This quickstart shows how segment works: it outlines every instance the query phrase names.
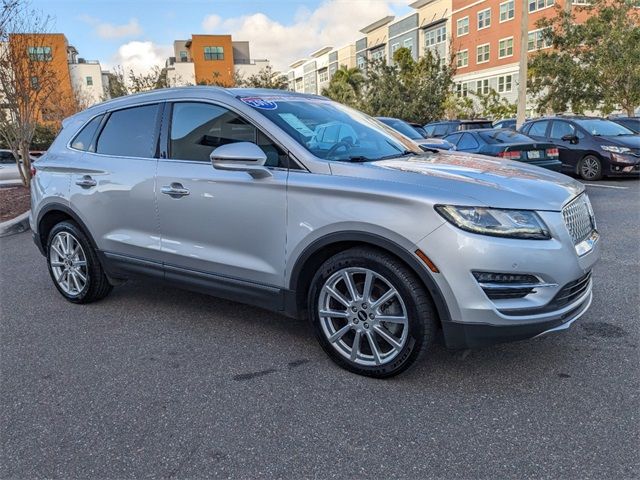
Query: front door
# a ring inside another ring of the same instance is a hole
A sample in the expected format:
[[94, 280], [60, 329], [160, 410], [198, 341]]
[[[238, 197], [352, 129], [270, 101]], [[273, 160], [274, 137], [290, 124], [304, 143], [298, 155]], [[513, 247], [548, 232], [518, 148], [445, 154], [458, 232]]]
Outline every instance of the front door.
[[[165, 259], [165, 276], [170, 280], [174, 277], [201, 278], [203, 282], [219, 281], [232, 282], [240, 281], [277, 287], [283, 287], [286, 237], [286, 185], [288, 172], [286, 154], [253, 125], [236, 113], [221, 105], [196, 102], [175, 102], [167, 115], [170, 127], [167, 133], [166, 158], [160, 159], [158, 166], [158, 201], [162, 251]], [[247, 141], [257, 143], [267, 155], [267, 165], [273, 175], [267, 178], [254, 178], [246, 172], [215, 170], [210, 160], [210, 154], [216, 147], [230, 143]]]
[[578, 131], [571, 123], [563, 120], [553, 120], [551, 126], [549, 136], [549, 141], [558, 146], [559, 152], [559, 156], [563, 169], [567, 171], [576, 172], [579, 161], [586, 153], [580, 141], [580, 137], [583, 137], [582, 133]]
[[157, 103], [118, 110], [91, 120], [71, 143], [71, 148], [83, 153], [76, 155], [71, 170], [70, 204], [88, 228], [99, 249], [109, 254], [116, 254], [123, 261], [146, 260], [161, 262], [158, 220], [155, 202], [155, 175], [157, 163], [156, 152], [161, 105]]

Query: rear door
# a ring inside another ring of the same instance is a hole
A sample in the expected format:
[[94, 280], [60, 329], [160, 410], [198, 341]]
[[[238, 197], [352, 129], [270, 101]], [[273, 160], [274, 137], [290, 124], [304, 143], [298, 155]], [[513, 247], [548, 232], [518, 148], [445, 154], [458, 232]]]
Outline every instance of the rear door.
[[[563, 170], [572, 171], [576, 172], [578, 163], [584, 156], [587, 152], [584, 144], [581, 140], [582, 133], [578, 131], [572, 124], [564, 120], [553, 120], [551, 124], [548, 141], [558, 147], [559, 151], [559, 156]], [[567, 137], [575, 137], [572, 141]]]
[[71, 169], [70, 205], [87, 226], [99, 249], [126, 261], [160, 260], [160, 246], [158, 222], [155, 199], [155, 177], [157, 162], [156, 153], [162, 105], [158, 102], [112, 111], [91, 120], [71, 142], [70, 148], [85, 152], [77, 156]]
[[550, 121], [546, 120], [541, 120], [533, 122], [524, 129], [523, 128], [523, 133], [539, 142], [546, 142], [548, 138], [547, 133], [549, 126]]

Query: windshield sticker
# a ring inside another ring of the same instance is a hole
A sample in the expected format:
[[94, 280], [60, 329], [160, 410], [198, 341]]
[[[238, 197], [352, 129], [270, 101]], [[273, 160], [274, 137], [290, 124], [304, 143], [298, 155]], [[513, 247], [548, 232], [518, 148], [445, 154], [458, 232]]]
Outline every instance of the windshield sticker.
[[280, 113], [279, 116], [293, 128], [297, 131], [303, 135], [307, 137], [313, 137], [315, 132], [305, 125], [298, 117], [291, 113]]
[[244, 97], [239, 99], [246, 104], [254, 108], [265, 110], [276, 110], [278, 107], [276, 102], [272, 100], [266, 98], [254, 97]]

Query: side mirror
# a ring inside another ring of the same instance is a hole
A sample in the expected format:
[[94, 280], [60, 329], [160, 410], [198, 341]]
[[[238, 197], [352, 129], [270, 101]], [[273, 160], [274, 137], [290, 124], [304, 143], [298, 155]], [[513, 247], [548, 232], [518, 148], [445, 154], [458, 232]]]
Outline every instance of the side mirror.
[[573, 144], [577, 144], [578, 142], [578, 138], [576, 135], [572, 134], [568, 134], [561, 137], [562, 142], [563, 141], [567, 141]]
[[249, 142], [238, 142], [220, 146], [209, 155], [214, 169], [229, 171], [243, 171], [248, 173], [254, 178], [266, 178], [272, 176], [271, 172], [264, 166], [267, 159], [266, 155], [256, 144]]

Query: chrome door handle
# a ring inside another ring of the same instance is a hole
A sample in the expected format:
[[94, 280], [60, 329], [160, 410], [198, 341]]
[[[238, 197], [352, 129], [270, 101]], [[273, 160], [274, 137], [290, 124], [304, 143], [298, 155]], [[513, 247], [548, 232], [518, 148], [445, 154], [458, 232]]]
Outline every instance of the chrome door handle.
[[161, 192], [170, 196], [174, 198], [177, 198], [189, 195], [190, 191], [182, 186], [180, 183], [171, 183], [171, 185], [167, 185], [162, 187]]
[[82, 179], [75, 181], [76, 185], [86, 188], [92, 187], [97, 185], [97, 183], [91, 176], [87, 175], [86, 175], [81, 178]]

